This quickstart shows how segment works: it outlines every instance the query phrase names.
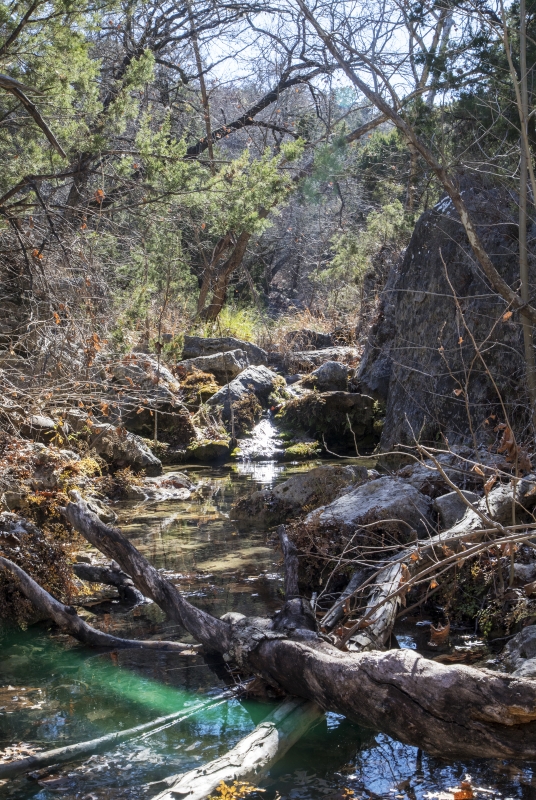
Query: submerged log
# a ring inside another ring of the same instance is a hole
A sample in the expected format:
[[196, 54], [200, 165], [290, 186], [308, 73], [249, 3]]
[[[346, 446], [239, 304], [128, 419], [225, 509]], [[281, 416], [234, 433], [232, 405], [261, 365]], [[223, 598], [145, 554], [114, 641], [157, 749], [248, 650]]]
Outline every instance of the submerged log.
[[212, 708], [225, 702], [233, 693], [227, 692], [212, 700], [191, 708], [161, 717], [133, 728], [115, 732], [90, 740], [42, 752], [0, 765], [0, 779], [13, 778], [24, 773], [52, 765], [74, 761], [95, 753], [111, 749], [118, 744], [124, 741], [141, 735], [159, 731], [163, 728], [176, 724], [191, 717], [200, 711]]
[[200, 641], [223, 654], [224, 658], [258, 675], [287, 693], [315, 702], [324, 709], [340, 713], [354, 721], [375, 727], [403, 741], [444, 757], [536, 758], [536, 682], [459, 665], [440, 665], [410, 650], [379, 652], [344, 653], [324, 640], [315, 631], [298, 628], [292, 634], [274, 630], [270, 620], [242, 619], [232, 624], [215, 618], [192, 607], [172, 584], [168, 583], [118, 530], [103, 525], [77, 494], [65, 510], [66, 517], [89, 541], [119, 563], [143, 593], [168, 610]]
[[179, 652], [192, 649], [192, 646], [181, 642], [169, 641], [127, 639], [111, 635], [95, 629], [78, 616], [75, 608], [65, 605], [57, 600], [38, 584], [21, 568], [5, 557], [0, 557], [0, 565], [10, 572], [15, 579], [20, 590], [40, 613], [49, 619], [53, 620], [60, 629], [85, 644], [96, 647], [111, 647], [115, 649], [126, 649], [139, 648]]
[[165, 783], [167, 788], [152, 800], [175, 800], [179, 797], [189, 800], [203, 800], [210, 795], [222, 781], [226, 783], [237, 780], [257, 784], [273, 765], [323, 716], [323, 712], [316, 704], [302, 700], [289, 699], [285, 701], [250, 733], [238, 742], [236, 746], [222, 756], [187, 773], [169, 778], [159, 783]]

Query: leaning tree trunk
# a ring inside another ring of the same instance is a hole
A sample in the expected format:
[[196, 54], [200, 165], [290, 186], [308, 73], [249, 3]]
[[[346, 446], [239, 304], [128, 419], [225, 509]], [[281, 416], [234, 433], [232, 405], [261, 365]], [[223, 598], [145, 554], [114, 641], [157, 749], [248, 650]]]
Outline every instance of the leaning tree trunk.
[[[119, 564], [144, 594], [150, 597], [203, 644], [223, 654], [224, 659], [260, 676], [286, 692], [318, 703], [322, 708], [340, 713], [352, 720], [378, 728], [402, 741], [445, 757], [469, 757], [536, 758], [536, 682], [499, 673], [491, 673], [460, 665], [442, 665], [426, 659], [411, 650], [354, 653], [342, 652], [303, 625], [287, 623], [286, 628], [263, 619], [241, 619], [234, 623], [218, 620], [190, 605], [173, 585], [164, 579], [118, 530], [104, 525], [76, 494], [65, 510], [65, 516], [86, 539]], [[285, 608], [278, 618], [285, 618]]]

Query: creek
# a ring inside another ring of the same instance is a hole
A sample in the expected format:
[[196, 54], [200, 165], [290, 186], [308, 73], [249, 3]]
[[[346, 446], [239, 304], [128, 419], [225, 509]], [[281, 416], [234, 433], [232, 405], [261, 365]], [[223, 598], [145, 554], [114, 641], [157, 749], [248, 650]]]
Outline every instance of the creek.
[[[39, 624], [23, 632], [0, 634], [0, 750], [12, 746], [50, 749], [130, 727], [219, 696], [236, 679], [220, 661], [193, 652], [183, 655], [145, 651], [93, 651], [61, 635], [51, 636]], [[265, 530], [241, 532], [227, 515], [233, 502], [255, 488], [268, 487], [298, 471], [309, 470], [319, 462], [296, 464], [246, 461], [223, 466], [188, 466], [180, 468], [201, 488], [191, 500], [115, 505], [123, 531], [153, 564], [164, 571], [195, 604], [217, 615], [230, 611], [259, 615], [271, 614], [281, 605], [282, 567], [272, 534]], [[478, 797], [531, 800], [536, 796], [536, 764], [490, 761], [446, 762], [375, 731], [364, 729], [331, 712], [289, 751], [262, 784], [266, 800], [333, 798], [445, 800], [454, 796], [448, 793], [469, 772]], [[112, 798], [150, 798], [158, 788], [143, 789], [148, 783], [190, 769], [223, 754], [269, 713], [275, 703], [234, 698], [200, 711], [183, 722], [131, 740], [109, 751], [65, 767], [37, 783], [22, 777], [0, 786], [0, 796], [14, 800], [49, 800], [60, 795], [68, 800], [108, 800]], [[166, 638], [176, 632], [154, 606], [140, 606], [126, 613], [112, 599], [87, 606], [99, 612], [100, 627], [118, 635]], [[399, 637], [401, 646], [416, 647], [410, 634]]]

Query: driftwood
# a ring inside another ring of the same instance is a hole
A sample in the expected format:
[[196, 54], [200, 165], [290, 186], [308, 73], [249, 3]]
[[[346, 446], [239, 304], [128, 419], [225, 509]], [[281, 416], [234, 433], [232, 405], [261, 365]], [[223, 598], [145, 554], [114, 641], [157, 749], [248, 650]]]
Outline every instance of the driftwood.
[[190, 605], [175, 587], [164, 579], [117, 529], [107, 527], [90, 511], [79, 495], [75, 494], [65, 510], [66, 517], [87, 539], [109, 557], [116, 560], [145, 596], [149, 596], [202, 643], [223, 654], [224, 659], [237, 663], [242, 669], [251, 671], [288, 693], [315, 702], [324, 709], [335, 711], [357, 722], [375, 727], [403, 741], [444, 757], [536, 758], [536, 682], [504, 674], [488, 672], [461, 665], [442, 665], [426, 659], [411, 650], [351, 653], [342, 652], [321, 638], [315, 631], [297, 628], [292, 635], [274, 631], [270, 620], [244, 619], [231, 623], [216, 619]]
[[[394, 555], [373, 579], [365, 610], [361, 617], [342, 637], [342, 642], [350, 650], [358, 650], [382, 648], [390, 637], [397, 615], [398, 608], [404, 601], [404, 596], [412, 585], [427, 574], [434, 572], [439, 561], [444, 560], [446, 554], [451, 554], [451, 564], [457, 563], [456, 554], [461, 553], [465, 557], [478, 550], [467, 550], [467, 545], [473, 545], [491, 536], [509, 535], [503, 524], [511, 521], [513, 507], [519, 513], [527, 513], [536, 501], [534, 476], [528, 476], [513, 487], [512, 484], [498, 486], [476, 505], [472, 504], [457, 490], [467, 507], [464, 517], [451, 528], [407, 548], [404, 555]], [[369, 581], [346, 594], [346, 600], [361, 591]], [[451, 483], [440, 464], [436, 462], [445, 480]], [[323, 619], [321, 627], [326, 627]], [[453, 483], [451, 488], [457, 489]]]
[[71, 762], [95, 753], [111, 749], [118, 744], [126, 740], [151, 732], [157, 732], [163, 728], [184, 721], [200, 711], [212, 708], [227, 701], [232, 693], [228, 692], [205, 703], [199, 704], [198, 706], [170, 714], [126, 730], [114, 732], [88, 741], [53, 749], [0, 765], [0, 779], [13, 778], [30, 770], [41, 769], [53, 764]]
[[175, 800], [179, 797], [189, 800], [202, 800], [212, 793], [222, 781], [227, 783], [236, 780], [257, 784], [270, 768], [275, 763], [299, 740], [303, 734], [323, 716], [323, 712], [316, 704], [302, 700], [289, 699], [283, 703], [230, 751], [211, 762], [182, 775], [174, 776], [158, 783], [165, 783], [167, 788], [152, 800]]
[[363, 568], [355, 571], [351, 577], [347, 585], [338, 598], [324, 615], [321, 621], [322, 628], [326, 630], [331, 630], [344, 615], [344, 609], [347, 600], [352, 597], [363, 583], [370, 572], [369, 568]]
[[73, 564], [73, 570], [77, 577], [85, 581], [110, 585], [118, 588], [119, 594], [121, 601], [127, 604], [136, 605], [144, 602], [144, 595], [136, 589], [131, 578], [118, 567], [113, 561], [110, 567], [81, 563]]
[[180, 652], [186, 650], [191, 650], [192, 646], [181, 642], [168, 641], [125, 639], [102, 632], [94, 628], [79, 617], [75, 609], [58, 601], [39, 585], [23, 570], [7, 558], [0, 557], [0, 565], [10, 572], [17, 582], [18, 587], [39, 612], [56, 623], [60, 629], [87, 645], [98, 647], [111, 647], [115, 649], [124, 649], [139, 648]]

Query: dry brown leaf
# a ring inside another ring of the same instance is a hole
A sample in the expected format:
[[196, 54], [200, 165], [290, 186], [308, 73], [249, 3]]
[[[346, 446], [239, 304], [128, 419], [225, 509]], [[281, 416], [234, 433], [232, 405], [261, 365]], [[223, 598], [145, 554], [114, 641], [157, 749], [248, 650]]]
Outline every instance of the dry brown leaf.
[[450, 620], [444, 627], [440, 622], [436, 628], [433, 624], [430, 627], [430, 638], [429, 645], [436, 646], [445, 644], [448, 640], [450, 633]]
[[472, 471], [483, 477], [485, 476], [485, 474], [483, 470], [480, 466], [476, 465], [474, 465], [472, 469]]
[[453, 393], [458, 397], [463, 394], [463, 390], [461, 389], [455, 389], [454, 388]]
[[513, 313], [512, 311], [507, 311], [502, 317], [502, 321], [507, 321], [512, 317]]
[[485, 495], [487, 496], [495, 484], [497, 480], [497, 475], [493, 475], [486, 481], [483, 488], [484, 488]]

